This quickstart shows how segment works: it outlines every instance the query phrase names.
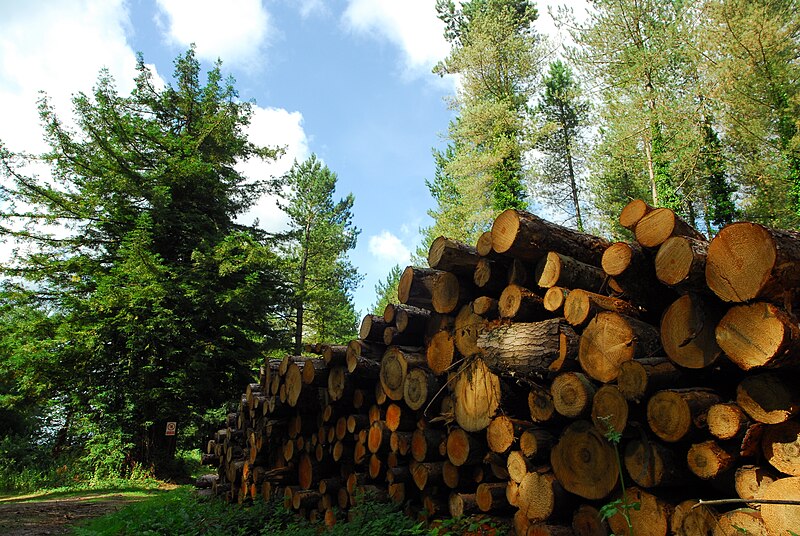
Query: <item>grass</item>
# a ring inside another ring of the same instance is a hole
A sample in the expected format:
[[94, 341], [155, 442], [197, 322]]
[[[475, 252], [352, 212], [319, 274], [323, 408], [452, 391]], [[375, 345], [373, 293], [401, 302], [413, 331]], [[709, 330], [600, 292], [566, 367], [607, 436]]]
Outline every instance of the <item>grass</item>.
[[188, 485], [166, 494], [157, 495], [143, 501], [131, 504], [116, 513], [92, 520], [74, 529], [74, 536], [126, 535], [240, 536], [316, 536], [323, 533], [327, 536], [364, 536], [461, 535], [471, 529], [470, 534], [495, 534], [499, 536], [505, 532], [475, 519], [448, 520], [430, 529], [404, 515], [396, 505], [366, 500], [351, 510], [351, 519], [347, 522], [341, 521], [329, 530], [320, 523], [313, 524], [297, 516], [295, 512], [286, 510], [280, 503], [256, 501], [250, 506], [229, 505], [218, 499], [200, 497]]

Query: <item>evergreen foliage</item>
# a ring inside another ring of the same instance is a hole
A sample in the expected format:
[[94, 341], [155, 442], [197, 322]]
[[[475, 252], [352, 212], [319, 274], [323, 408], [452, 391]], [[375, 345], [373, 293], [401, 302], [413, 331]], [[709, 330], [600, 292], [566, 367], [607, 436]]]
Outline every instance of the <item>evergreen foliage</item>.
[[353, 194], [349, 194], [338, 201], [333, 201], [338, 176], [312, 154], [305, 162], [296, 162], [282, 180], [282, 199], [279, 204], [289, 217], [290, 229], [286, 237], [287, 269], [293, 287], [294, 329], [294, 348], [296, 355], [301, 353], [304, 341], [327, 342], [345, 342], [355, 336], [358, 318], [352, 300], [352, 293], [362, 278], [346, 257], [347, 252], [355, 247], [359, 230], [354, 227], [352, 221]]
[[540, 162], [539, 180], [545, 188], [542, 194], [554, 205], [572, 215], [576, 228], [580, 231], [584, 231], [584, 222], [581, 212], [581, 190], [579, 186], [579, 178], [584, 162], [581, 156], [585, 149], [583, 135], [588, 119], [589, 104], [582, 98], [580, 87], [569, 66], [558, 60], [550, 64], [549, 72], [543, 81], [543, 93], [539, 105], [539, 111], [546, 123], [543, 135], [537, 147], [544, 155]]
[[385, 280], [379, 280], [375, 287], [376, 301], [371, 309], [373, 315], [383, 315], [384, 310], [388, 304], [399, 304], [398, 290], [399, 282], [402, 275], [402, 268], [398, 265], [394, 265], [387, 275]]
[[114, 438], [124, 463], [161, 464], [173, 454], [164, 437], [165, 421], [175, 421], [186, 438], [203, 425], [204, 412], [229, 402], [250, 378], [255, 362], [269, 349], [283, 344], [287, 337], [276, 318], [284, 306], [286, 292], [276, 256], [258, 230], [237, 224], [235, 220], [265, 191], [266, 184], [249, 181], [235, 169], [236, 162], [250, 158], [273, 159], [279, 151], [252, 145], [244, 134], [251, 112], [250, 104], [239, 101], [232, 80], [224, 80], [219, 63], [209, 71], [204, 85], [193, 48], [175, 60], [174, 85], [158, 88], [140, 56], [135, 88], [129, 96], [120, 96], [111, 77], [103, 71], [91, 96], [79, 92], [73, 99], [75, 129], [57, 115], [45, 96], [39, 108], [50, 151], [40, 159], [51, 167], [52, 180], [27, 174], [25, 165], [37, 159], [2, 151], [4, 235], [18, 241], [17, 259], [2, 267], [4, 278], [0, 302], [4, 335], [0, 351], [0, 405], [15, 410], [34, 403], [52, 418], [54, 451], [69, 445]]

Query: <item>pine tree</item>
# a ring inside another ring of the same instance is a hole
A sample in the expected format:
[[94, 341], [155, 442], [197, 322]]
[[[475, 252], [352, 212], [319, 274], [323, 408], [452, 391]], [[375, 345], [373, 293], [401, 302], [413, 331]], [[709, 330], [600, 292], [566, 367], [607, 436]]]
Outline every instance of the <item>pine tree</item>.
[[5, 278], [0, 303], [5, 324], [0, 384], [9, 381], [17, 397], [33, 397], [52, 410], [72, 415], [71, 434], [88, 433], [94, 438], [115, 438], [118, 456], [157, 467], [171, 454], [164, 442], [164, 421], [176, 421], [189, 442], [191, 430], [201, 426], [203, 413], [230, 400], [251, 375], [255, 360], [264, 352], [281, 344], [284, 336], [275, 318], [282, 312], [284, 290], [275, 255], [266, 245], [263, 232], [236, 224], [235, 218], [254, 203], [266, 186], [249, 180], [234, 169], [238, 159], [275, 157], [277, 150], [253, 146], [243, 133], [251, 115], [250, 105], [239, 100], [232, 80], [223, 81], [220, 63], [208, 72], [206, 84], [200, 83], [201, 68], [192, 49], [175, 60], [174, 86], [156, 87], [149, 69], [140, 57], [135, 88], [129, 97], [119, 95], [110, 76], [103, 71], [91, 96], [80, 92], [73, 100], [76, 131], [66, 126], [45, 97], [39, 108], [50, 152], [41, 158], [52, 167], [52, 180], [26, 174], [26, 158], [0, 149], [4, 180], [3, 233], [21, 245], [15, 260], [3, 266]]
[[589, 104], [582, 99], [579, 86], [570, 68], [558, 59], [550, 65], [550, 70], [543, 82], [543, 93], [539, 105], [539, 110], [546, 122], [545, 133], [536, 147], [544, 153], [541, 163], [540, 180], [545, 187], [543, 194], [551, 203], [573, 215], [576, 226], [579, 231], [584, 231], [584, 221], [581, 211], [579, 176], [583, 162], [580, 156], [584, 151], [582, 135], [588, 116]]
[[283, 178], [283, 193], [279, 206], [289, 215], [290, 229], [286, 246], [289, 256], [288, 268], [293, 286], [294, 326], [294, 350], [298, 355], [302, 350], [304, 340], [343, 342], [355, 334], [357, 320], [351, 294], [362, 278], [346, 257], [348, 251], [355, 247], [359, 230], [352, 225], [353, 194], [349, 194], [335, 203], [333, 198], [338, 176], [312, 154], [306, 161], [295, 163]]

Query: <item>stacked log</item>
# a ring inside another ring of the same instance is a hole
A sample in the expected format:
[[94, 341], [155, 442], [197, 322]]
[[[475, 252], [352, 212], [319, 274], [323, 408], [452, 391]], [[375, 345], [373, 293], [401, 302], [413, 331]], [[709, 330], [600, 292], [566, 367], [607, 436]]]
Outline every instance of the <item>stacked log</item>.
[[[669, 209], [653, 208], [638, 199], [623, 210], [619, 222], [633, 232], [638, 241], [614, 243], [556, 225], [519, 210], [504, 211], [474, 247], [441, 237], [430, 247], [429, 268], [407, 267], [400, 280], [400, 303], [388, 305], [383, 315], [366, 315], [357, 339], [344, 346], [324, 345], [317, 349], [324, 359], [289, 356], [264, 362], [259, 382], [249, 385], [238, 410], [208, 444], [207, 463], [219, 464], [211, 489], [236, 503], [277, 496], [306, 516], [334, 523], [366, 490], [435, 517], [483, 513], [509, 518], [519, 534], [628, 534], [628, 521], [634, 534], [735, 534], [738, 526], [762, 534], [785, 534], [800, 527], [800, 507], [779, 502], [800, 499], [800, 396], [794, 386], [800, 357], [800, 328], [791, 308], [800, 278], [800, 234], [747, 223], [727, 226], [710, 242]], [[600, 518], [599, 507], [619, 499], [621, 505], [637, 503], [637, 509], [618, 507], [608, 519]], [[738, 498], [742, 504], [703, 505], [696, 501]]]

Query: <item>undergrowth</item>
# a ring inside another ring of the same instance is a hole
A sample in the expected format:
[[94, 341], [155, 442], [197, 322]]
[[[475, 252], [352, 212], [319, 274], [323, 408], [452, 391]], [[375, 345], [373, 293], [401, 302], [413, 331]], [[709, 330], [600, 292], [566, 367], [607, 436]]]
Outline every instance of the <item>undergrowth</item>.
[[493, 525], [468, 518], [442, 521], [434, 528], [428, 528], [404, 515], [397, 505], [378, 502], [368, 499], [351, 509], [349, 521], [340, 520], [334, 527], [327, 529], [320, 523], [312, 523], [299, 517], [295, 512], [285, 509], [281, 503], [257, 501], [248, 506], [231, 505], [215, 498], [199, 497], [190, 487], [181, 487], [174, 491], [132, 504], [113, 514], [92, 520], [74, 530], [75, 536], [126, 535], [242, 536], [316, 536], [322, 533], [332, 536], [410, 536], [417, 535], [452, 536], [465, 534], [501, 536], [504, 532]]

